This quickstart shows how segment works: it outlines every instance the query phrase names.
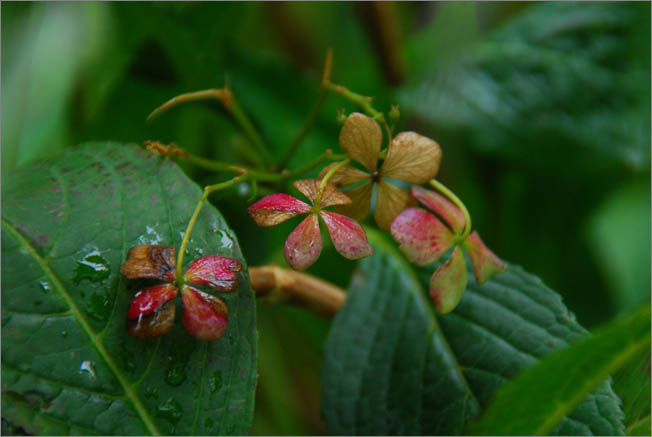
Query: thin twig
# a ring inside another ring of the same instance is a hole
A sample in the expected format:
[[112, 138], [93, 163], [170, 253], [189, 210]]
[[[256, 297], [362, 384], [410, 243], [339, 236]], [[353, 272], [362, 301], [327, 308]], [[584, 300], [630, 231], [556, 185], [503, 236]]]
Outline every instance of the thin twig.
[[288, 304], [298, 306], [321, 315], [327, 318], [332, 318], [346, 301], [346, 294], [344, 290], [332, 284], [310, 275], [271, 265], [248, 268], [252, 287], [256, 293], [256, 296], [270, 302]]
[[299, 133], [290, 146], [283, 158], [278, 165], [278, 168], [282, 169], [286, 167], [292, 157], [301, 144], [305, 137], [311, 129], [317, 117], [327, 94], [326, 84], [330, 82], [330, 76], [332, 64], [332, 49], [328, 49], [324, 63], [322, 74], [322, 81], [319, 88], [317, 98]]

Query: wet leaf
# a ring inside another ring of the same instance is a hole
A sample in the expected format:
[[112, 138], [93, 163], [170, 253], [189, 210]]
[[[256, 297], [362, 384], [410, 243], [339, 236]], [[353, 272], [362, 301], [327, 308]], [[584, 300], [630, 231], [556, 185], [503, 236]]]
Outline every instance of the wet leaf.
[[[256, 368], [256, 342], [253, 295], [244, 266], [238, 289], [229, 293], [215, 293], [228, 304], [229, 322], [224, 337], [214, 342], [200, 341], [186, 332], [178, 316], [169, 334], [155, 339], [134, 338], [127, 331], [127, 314], [133, 294], [147, 287], [150, 280], [127, 280], [119, 270], [132, 246], [157, 244], [178, 247], [201, 190], [172, 162], [150, 155], [135, 146], [111, 143], [93, 143], [70, 149], [63, 157], [19, 170], [10, 175], [2, 193], [2, 403], [2, 414], [10, 423], [36, 434], [102, 434], [106, 435], [187, 434], [247, 434], [252, 417]], [[235, 258], [245, 264], [236, 239], [217, 210], [208, 204], [202, 211], [189, 243], [189, 250]], [[220, 374], [223, 382], [218, 390], [209, 390], [206, 383], [211, 375]], [[102, 274], [78, 276], [78, 263]], [[170, 309], [182, 315], [181, 299], [175, 299]], [[188, 255], [184, 259], [187, 268], [194, 258]]]
[[[497, 389], [523, 369], [535, 365], [542, 357], [583, 337], [586, 333], [562, 303], [560, 297], [537, 278], [514, 266], [510, 266], [507, 272], [493, 277], [480, 287], [469, 274], [467, 288], [457, 308], [450, 314], [437, 316], [426, 289], [433, 269], [414, 270], [383, 236], [368, 230], [368, 236], [375, 250], [373, 257], [362, 260], [349, 288], [347, 301], [336, 317], [325, 347], [325, 360], [323, 370], [322, 410], [330, 433], [337, 435], [442, 435], [462, 434], [466, 422], [481, 412]], [[552, 433], [564, 435], [611, 435], [623, 433], [622, 413], [609, 383], [605, 382], [564, 420]]]

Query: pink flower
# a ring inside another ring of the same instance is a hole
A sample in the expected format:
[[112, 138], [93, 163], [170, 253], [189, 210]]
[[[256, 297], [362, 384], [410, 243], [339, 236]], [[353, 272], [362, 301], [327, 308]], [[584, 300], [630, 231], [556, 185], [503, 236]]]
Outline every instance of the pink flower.
[[[127, 328], [130, 334], [139, 337], [155, 337], [166, 334], [171, 330], [175, 319], [175, 309], [174, 300], [178, 294], [178, 287], [174, 284], [176, 277], [175, 248], [170, 246], [150, 245], [140, 245], [130, 249], [127, 259], [120, 269], [122, 274], [129, 279], [143, 278], [164, 280], [168, 283], [146, 288], [136, 293], [132, 299], [127, 315]], [[228, 308], [220, 298], [185, 284], [207, 286], [217, 291], [228, 292], [235, 290], [238, 286], [239, 280], [236, 273], [242, 270], [242, 264], [237, 260], [216, 255], [212, 255], [195, 259], [188, 268], [183, 278], [183, 286], [181, 290], [184, 307], [182, 321], [187, 331], [192, 335], [202, 340], [211, 341], [218, 339], [225, 333], [228, 319]]]
[[430, 294], [439, 312], [448, 313], [456, 307], [466, 287], [467, 279], [466, 266], [462, 250], [465, 248], [470, 257], [477, 282], [482, 285], [492, 275], [506, 271], [506, 264], [484, 245], [476, 230], [464, 238], [466, 222], [463, 213], [454, 205], [439, 193], [416, 186], [412, 186], [412, 195], [441, 218], [444, 222], [426, 210], [419, 208], [408, 208], [396, 217], [391, 226], [391, 232], [394, 239], [400, 243], [400, 248], [410, 261], [418, 265], [426, 265], [437, 261], [450, 249], [455, 246], [451, 257], [437, 268], [430, 280]]
[[328, 206], [346, 204], [352, 201], [332, 185], [327, 184], [324, 189], [320, 201], [316, 202], [318, 196], [320, 181], [315, 179], [306, 179], [294, 182], [294, 186], [310, 200], [313, 206], [287, 194], [277, 193], [265, 197], [249, 207], [248, 211], [253, 220], [260, 226], [267, 227], [276, 225], [299, 214], [309, 214], [306, 218], [298, 225], [288, 237], [284, 246], [284, 255], [289, 265], [295, 270], [304, 270], [313, 264], [318, 258], [322, 249], [322, 243], [320, 229], [320, 218], [325, 223], [334, 245], [337, 251], [347, 259], [357, 259], [371, 255], [373, 251], [367, 240], [365, 232], [357, 222], [349, 217], [321, 209]]

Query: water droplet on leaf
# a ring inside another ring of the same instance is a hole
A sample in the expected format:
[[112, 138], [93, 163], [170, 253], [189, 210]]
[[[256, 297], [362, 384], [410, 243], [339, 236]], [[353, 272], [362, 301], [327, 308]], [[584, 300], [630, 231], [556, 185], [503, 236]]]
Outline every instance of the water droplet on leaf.
[[167, 383], [173, 386], [177, 386], [181, 384], [185, 379], [186, 375], [185, 374], [185, 362], [181, 362], [175, 361], [177, 362], [172, 362], [165, 379]]
[[62, 330], [64, 331], [61, 331], [61, 334], [64, 338], [67, 337], [67, 333], [68, 334], [66, 330]]
[[147, 387], [144, 396], [149, 399], [154, 399], [158, 398], [158, 391], [156, 387]]
[[181, 417], [183, 413], [181, 406], [171, 397], [157, 407], [157, 415], [164, 418], [169, 420], [175, 425], [177, 424]]
[[75, 284], [79, 284], [83, 279], [87, 279], [93, 282], [101, 282], [109, 276], [110, 272], [109, 264], [105, 259], [101, 257], [101, 253], [96, 248], [90, 252], [81, 260], [77, 261], [73, 279]]
[[107, 319], [111, 310], [109, 303], [109, 301], [104, 294], [100, 292], [101, 293], [92, 293], [88, 301], [88, 306], [89, 312], [91, 316], [98, 320], [103, 321]]
[[226, 231], [219, 229], [215, 232], [220, 236], [220, 242], [222, 246], [228, 249], [232, 249], [234, 244], [233, 240], [228, 234]]
[[94, 365], [94, 363], [88, 360], [84, 360], [81, 364], [79, 368], [80, 372], [84, 372], [88, 374], [91, 379], [91, 380], [95, 380], [96, 375]]
[[47, 294], [51, 289], [50, 284], [46, 281], [41, 281], [39, 284], [42, 292]]
[[155, 245], [161, 243], [163, 240], [159, 233], [158, 233], [154, 227], [146, 225], [145, 230], [146, 228], [146, 233], [138, 237], [139, 244], [144, 245]]
[[213, 394], [218, 391], [219, 391], [222, 385], [222, 381], [221, 372], [219, 371], [215, 371], [209, 381], [210, 386], [211, 394]]

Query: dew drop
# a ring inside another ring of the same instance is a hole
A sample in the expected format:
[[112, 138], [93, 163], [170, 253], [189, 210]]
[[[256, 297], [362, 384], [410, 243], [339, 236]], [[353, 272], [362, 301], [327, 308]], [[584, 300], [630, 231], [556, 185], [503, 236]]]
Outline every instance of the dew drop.
[[220, 390], [220, 389], [222, 385], [222, 381], [221, 372], [219, 371], [215, 371], [212, 376], [209, 380], [210, 390], [211, 390], [211, 394], [213, 394]]
[[82, 280], [87, 279], [93, 282], [101, 282], [109, 276], [110, 272], [110, 268], [108, 263], [102, 256], [98, 249], [93, 249], [80, 260], [76, 262], [76, 267], [74, 273], [73, 281], [78, 285]]
[[158, 397], [158, 389], [155, 387], [148, 387], [145, 392], [144, 396], [149, 399], [157, 399]]
[[46, 281], [41, 281], [39, 284], [42, 292], [46, 294], [51, 290], [50, 284]]
[[65, 330], [61, 331], [62, 338], [63, 336], [64, 338], [67, 337], [68, 334], [66, 330]]
[[110, 302], [104, 294], [100, 292], [91, 294], [88, 300], [88, 310], [90, 315], [94, 318], [100, 321], [105, 321], [108, 317], [111, 310], [110, 306]]
[[173, 423], [176, 426], [183, 413], [181, 406], [171, 397], [157, 407], [157, 415], [166, 419]]
[[160, 234], [156, 231], [155, 227], [150, 226], [146, 224], [145, 230], [146, 232], [138, 237], [138, 242], [143, 245], [147, 244], [148, 245], [158, 244], [163, 241], [163, 239]]
[[228, 234], [226, 231], [219, 229], [215, 232], [220, 236], [220, 242], [222, 246], [228, 249], [232, 249], [234, 244], [233, 240]]
[[[185, 362], [180, 362], [172, 362], [165, 379], [167, 383], [173, 386], [178, 386], [184, 381], [186, 376], [185, 371]], [[172, 361], [171, 357], [168, 358]]]
[[94, 363], [88, 360], [84, 360], [81, 364], [79, 368], [80, 372], [84, 372], [88, 374], [91, 380], [95, 380], [96, 376], [94, 365]]

